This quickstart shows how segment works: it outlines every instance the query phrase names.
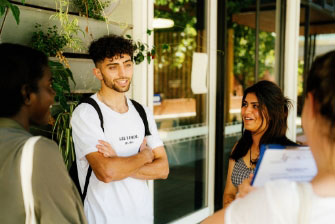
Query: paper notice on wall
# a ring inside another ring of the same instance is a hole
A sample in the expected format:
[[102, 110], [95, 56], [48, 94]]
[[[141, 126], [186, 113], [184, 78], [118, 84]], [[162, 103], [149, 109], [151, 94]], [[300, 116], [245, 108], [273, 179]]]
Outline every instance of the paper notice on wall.
[[205, 53], [200, 53], [194, 52], [193, 55], [192, 67], [191, 80], [191, 87], [193, 94], [202, 94], [207, 93], [207, 75], [208, 55]]

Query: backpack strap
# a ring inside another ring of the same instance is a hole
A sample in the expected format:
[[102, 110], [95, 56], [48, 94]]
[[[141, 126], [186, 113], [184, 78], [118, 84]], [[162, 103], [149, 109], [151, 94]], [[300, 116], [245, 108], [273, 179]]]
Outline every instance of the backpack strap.
[[26, 218], [25, 219], [25, 223], [28, 224], [34, 224], [36, 223], [36, 219], [34, 207], [34, 197], [32, 187], [33, 164], [34, 154], [34, 147], [36, 143], [40, 138], [40, 136], [36, 136], [34, 137], [30, 137], [25, 143], [22, 150], [22, 154], [21, 159], [20, 166], [21, 186], [23, 195], [23, 199], [25, 211]]
[[94, 107], [94, 108], [98, 114], [100, 121], [100, 125], [103, 131], [104, 131], [104, 125], [103, 116], [100, 108], [96, 101], [92, 98], [91, 97], [87, 97], [87, 98], [82, 99], [78, 105], [82, 103], [86, 103], [89, 104]]
[[142, 105], [134, 100], [130, 99], [133, 104], [135, 108], [139, 114], [144, 124], [145, 128], [145, 136], [149, 136], [151, 135], [151, 131], [150, 133], [148, 122], [146, 113]]
[[[89, 97], [88, 98], [84, 98], [79, 104], [84, 103], [90, 104], [95, 109], [98, 114], [100, 121], [100, 125], [103, 131], [104, 131], [104, 127], [103, 116], [100, 108], [96, 101], [93, 98]], [[90, 177], [92, 173], [92, 169], [90, 165], [89, 164], [88, 171], [86, 176], [85, 183], [83, 193], [81, 196], [83, 203], [85, 199], [87, 194], [87, 191], [89, 183]]]

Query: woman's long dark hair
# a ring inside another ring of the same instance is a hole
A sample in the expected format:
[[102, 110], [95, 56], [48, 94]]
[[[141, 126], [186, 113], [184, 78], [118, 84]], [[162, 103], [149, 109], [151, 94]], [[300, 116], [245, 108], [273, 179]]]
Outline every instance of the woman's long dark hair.
[[[267, 123], [267, 128], [265, 132], [261, 138], [259, 145], [264, 144], [276, 144], [291, 145], [296, 143], [289, 140], [286, 136], [288, 111], [292, 105], [289, 99], [284, 96], [281, 90], [275, 83], [268, 81], [261, 81], [246, 89], [243, 96], [242, 101], [243, 103], [248, 93], [254, 93], [258, 99], [259, 105], [259, 112], [261, 116], [262, 122], [261, 127], [265, 119]], [[253, 142], [252, 135], [250, 131], [244, 129], [244, 124], [242, 121], [242, 137], [238, 142], [230, 157], [236, 161], [241, 158], [245, 156], [250, 148]]]

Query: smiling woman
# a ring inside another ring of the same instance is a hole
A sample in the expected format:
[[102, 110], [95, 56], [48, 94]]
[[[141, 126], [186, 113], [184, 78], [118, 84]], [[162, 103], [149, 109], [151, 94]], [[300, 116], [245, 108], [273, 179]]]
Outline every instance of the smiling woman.
[[287, 127], [287, 119], [289, 108], [291, 104], [289, 100], [285, 98], [280, 88], [272, 82], [268, 81], [261, 81], [246, 89], [243, 96], [242, 101], [241, 113], [243, 122], [242, 125], [242, 138], [235, 144], [230, 157], [227, 178], [223, 199], [224, 207], [228, 206], [235, 198], [238, 191], [238, 187], [244, 179], [248, 178], [253, 172], [258, 159], [260, 147], [261, 144], [276, 144], [291, 145], [296, 144], [285, 137]]
[[266, 118], [264, 121], [263, 117], [268, 114], [265, 110], [263, 115], [261, 110], [260, 112], [259, 109], [259, 104], [258, 99], [255, 93], [248, 93], [242, 103], [242, 107], [241, 112], [242, 117], [244, 126], [245, 129], [250, 131], [254, 134], [260, 134], [264, 133], [267, 127], [267, 122]]

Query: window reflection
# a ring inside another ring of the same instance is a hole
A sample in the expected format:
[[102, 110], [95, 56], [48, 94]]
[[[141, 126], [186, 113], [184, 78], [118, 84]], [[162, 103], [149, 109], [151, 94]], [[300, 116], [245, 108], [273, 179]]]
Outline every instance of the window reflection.
[[321, 1], [314, 1], [310, 2], [304, 2], [301, 4], [300, 15], [299, 47], [298, 66], [298, 105], [296, 125], [297, 129], [297, 141], [306, 145], [306, 141], [301, 124], [301, 116], [304, 98], [304, 90], [306, 77], [311, 65], [312, 61], [318, 56], [335, 49], [335, 7], [334, 3], [330, 4], [331, 1], [327, 2]]

